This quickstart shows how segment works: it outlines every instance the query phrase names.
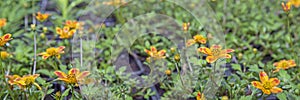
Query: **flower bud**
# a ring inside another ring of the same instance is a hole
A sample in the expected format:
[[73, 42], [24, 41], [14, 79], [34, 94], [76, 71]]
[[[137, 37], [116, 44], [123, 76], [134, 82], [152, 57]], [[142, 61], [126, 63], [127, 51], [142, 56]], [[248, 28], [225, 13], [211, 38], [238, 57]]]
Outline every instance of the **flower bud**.
[[165, 71], [166, 76], [167, 75], [171, 75], [172, 71], [171, 73], [171, 69], [170, 71], [169, 69]]
[[45, 37], [45, 33], [41, 33], [40, 36], [43, 40]]
[[11, 55], [9, 53], [5, 51], [1, 51], [0, 54], [1, 59], [6, 59]]
[[174, 56], [174, 60], [177, 62], [181, 61], [180, 60], [180, 56], [181, 55], [177, 54]]
[[229, 96], [222, 96], [221, 100], [229, 100], [228, 97]]
[[239, 60], [242, 59], [243, 54], [241, 52], [240, 54], [239, 52], [238, 57]]
[[176, 49], [172, 47], [173, 48], [170, 48], [171, 53], [173, 53], [177, 50]]
[[253, 52], [256, 54], [257, 53], [257, 49], [255, 48], [253, 48]]
[[48, 28], [47, 27], [43, 27], [43, 31], [45, 34], [48, 30]]
[[29, 25], [31, 26], [31, 30], [35, 30], [36, 29], [36, 25], [34, 24]]

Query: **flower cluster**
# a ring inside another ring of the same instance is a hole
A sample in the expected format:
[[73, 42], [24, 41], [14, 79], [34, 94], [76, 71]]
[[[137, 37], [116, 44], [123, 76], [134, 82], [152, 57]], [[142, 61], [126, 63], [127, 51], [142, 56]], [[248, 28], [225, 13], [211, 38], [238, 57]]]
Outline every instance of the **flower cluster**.
[[187, 48], [188, 47], [196, 43], [206, 44], [206, 40], [207, 40], [204, 36], [200, 35], [196, 35], [192, 38], [194, 39], [189, 39], [186, 44]]
[[76, 31], [77, 30], [81, 30], [82, 28], [83, 23], [82, 22], [78, 22], [74, 20], [68, 20], [65, 22], [65, 26], [63, 28], [57, 27], [56, 28], [56, 32], [60, 37], [58, 38], [64, 39], [68, 39], [72, 37], [73, 37], [73, 36]]
[[150, 57], [147, 58], [147, 61], [150, 61], [150, 58], [153, 58], [155, 60], [167, 57], [165, 55], [166, 51], [165, 50], [161, 50], [159, 51], [155, 48], [157, 47], [152, 46], [151, 45], [150, 50], [144, 49], [144, 50]]

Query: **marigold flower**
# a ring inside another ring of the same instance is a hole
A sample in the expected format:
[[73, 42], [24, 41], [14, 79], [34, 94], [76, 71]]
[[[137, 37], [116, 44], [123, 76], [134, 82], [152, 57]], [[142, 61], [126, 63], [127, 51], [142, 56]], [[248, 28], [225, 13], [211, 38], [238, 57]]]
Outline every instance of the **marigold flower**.
[[206, 38], [204, 36], [200, 35], [196, 35], [192, 38], [194, 39], [189, 39], [186, 44], [187, 46], [188, 47], [196, 43], [206, 44]]
[[12, 39], [11, 36], [11, 34], [6, 34], [0, 38], [0, 46], [4, 46], [6, 43]]
[[300, 6], [300, 0], [289, 0], [288, 4], [289, 2], [297, 8]]
[[81, 71], [77, 68], [73, 68], [69, 70], [68, 75], [61, 71], [55, 71], [54, 74], [58, 76], [58, 80], [64, 81], [65, 83], [70, 84], [77, 86], [78, 86], [78, 82], [80, 84], [85, 80], [83, 79], [91, 73], [88, 71], [87, 71], [79, 72]]
[[123, 5], [126, 4], [125, 0], [110, 0], [112, 1], [104, 2], [103, 3], [104, 5], [108, 5], [113, 6]]
[[76, 31], [75, 29], [70, 29], [70, 27], [66, 26], [62, 29], [58, 27], [56, 27], [56, 31], [58, 35], [59, 34], [61, 39], [66, 39], [71, 38]]
[[204, 94], [203, 94], [200, 92], [198, 92], [196, 98], [196, 100], [206, 100]]
[[287, 2], [286, 5], [283, 1], [281, 4], [282, 8], [285, 12], [289, 12], [291, 8], [291, 2]]
[[207, 55], [206, 60], [208, 63], [212, 63], [216, 61], [217, 59], [222, 58], [231, 58], [231, 55], [227, 53], [235, 52], [234, 51], [233, 49], [226, 49], [222, 50], [222, 47], [219, 45], [213, 45], [209, 48], [205, 47], [202, 47], [198, 48], [198, 51]]
[[146, 59], [150, 59], [151, 56], [151, 58], [154, 58], [155, 60], [167, 57], [165, 55], [166, 51], [164, 50], [162, 50], [158, 51], [153, 45], [152, 47], [151, 45], [150, 50], [144, 49], [144, 50], [150, 57], [149, 57]]
[[282, 61], [276, 62], [272, 65], [276, 66], [276, 70], [272, 72], [277, 72], [281, 69], [288, 69], [296, 66], [296, 64], [294, 60], [280, 60]]
[[43, 52], [38, 55], [41, 55], [43, 59], [46, 59], [53, 56], [57, 57], [59, 60], [61, 56], [59, 55], [64, 53], [64, 48], [66, 47], [62, 46], [61, 46], [57, 48], [52, 47], [47, 49], [46, 52]]
[[47, 20], [50, 15], [51, 14], [44, 13], [46, 14], [43, 14], [39, 12], [38, 12], [36, 16], [36, 19], [41, 22], [45, 21], [46, 20]]
[[276, 86], [280, 84], [280, 80], [276, 78], [271, 78], [269, 79], [268, 75], [263, 71], [262, 70], [259, 74], [260, 80], [262, 82], [257, 81], [253, 81], [251, 82], [253, 86], [261, 90], [263, 90], [261, 91], [265, 94], [269, 94], [268, 95], [272, 93], [278, 93], [282, 92], [282, 89], [277, 87]]
[[14, 83], [18, 85], [21, 89], [24, 89], [32, 85], [35, 85], [40, 91], [41, 89], [41, 88], [35, 81], [36, 78], [39, 77], [39, 74], [36, 74], [32, 75], [25, 75], [22, 77], [16, 78], [14, 81]]
[[9, 53], [5, 51], [1, 51], [0, 54], [1, 59], [6, 59], [11, 55]]
[[6, 19], [5, 18], [1, 18], [0, 21], [0, 28], [4, 27], [6, 24]]
[[182, 27], [184, 31], [188, 31], [189, 29], [190, 23], [183, 23]]

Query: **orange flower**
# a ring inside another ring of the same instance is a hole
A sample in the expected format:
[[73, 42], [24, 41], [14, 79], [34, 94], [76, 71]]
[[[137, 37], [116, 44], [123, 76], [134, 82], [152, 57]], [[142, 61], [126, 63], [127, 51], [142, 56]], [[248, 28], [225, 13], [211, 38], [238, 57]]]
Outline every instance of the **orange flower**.
[[74, 85], [78, 86], [78, 83], [82, 83], [83, 82], [85, 77], [89, 75], [90, 73], [91, 72], [87, 71], [79, 72], [81, 71], [77, 68], [73, 68], [69, 70], [68, 75], [61, 71], [55, 71], [54, 74], [58, 76], [58, 80], [64, 81], [65, 83]]
[[196, 100], [206, 100], [204, 94], [203, 94], [200, 92], [198, 92], [196, 98]]
[[196, 43], [206, 44], [206, 38], [204, 36], [200, 35], [196, 35], [192, 38], [194, 39], [189, 39], [186, 44], [187, 46], [188, 47]]
[[36, 78], [39, 77], [39, 74], [35, 74], [33, 75], [24, 75], [23, 77], [19, 77], [14, 80], [14, 83], [18, 85], [20, 88], [24, 90], [26, 88], [32, 85], [35, 85], [40, 91], [41, 89], [41, 88], [35, 81]]
[[300, 6], [300, 0], [289, 0], [289, 2], [297, 8]]
[[188, 31], [189, 29], [190, 23], [183, 23], [182, 27], [184, 31]]
[[6, 24], [6, 19], [5, 18], [1, 18], [0, 21], [0, 28], [4, 27]]
[[288, 69], [296, 66], [296, 64], [294, 60], [280, 60], [282, 61], [276, 62], [272, 65], [276, 66], [276, 70], [272, 72], [277, 72], [281, 69]]
[[257, 81], [253, 81], [251, 82], [253, 86], [261, 90], [263, 90], [261, 91], [265, 94], [269, 94], [268, 95], [272, 93], [277, 93], [282, 92], [282, 89], [277, 87], [276, 86], [280, 84], [280, 80], [276, 78], [271, 78], [269, 79], [268, 75], [263, 71], [262, 70], [259, 74], [260, 80], [262, 82]]
[[66, 39], [71, 38], [76, 31], [75, 29], [70, 29], [70, 27], [66, 26], [62, 29], [58, 27], [56, 27], [56, 31], [58, 35], [59, 34], [61, 39]]
[[200, 47], [198, 50], [198, 51], [203, 53], [207, 55], [206, 60], [208, 63], [212, 63], [216, 61], [217, 59], [222, 58], [231, 58], [231, 55], [227, 54], [235, 51], [232, 49], [226, 49], [222, 50], [222, 47], [219, 45], [213, 45], [209, 48], [205, 47]]
[[11, 36], [11, 34], [6, 34], [0, 38], [0, 46], [4, 46], [6, 43], [12, 39]]
[[46, 21], [44, 20], [48, 20], [47, 19], [49, 16], [50, 15], [46, 13], [44, 14], [43, 14], [39, 12], [38, 12], [36, 16], [36, 19], [41, 22]]
[[38, 55], [41, 55], [43, 59], [46, 59], [53, 56], [58, 57], [56, 58], [60, 59], [60, 54], [63, 54], [64, 52], [64, 48], [66, 47], [63, 46], [61, 46], [57, 48], [52, 47], [47, 49], [46, 52], [43, 52]]
[[150, 57], [149, 57], [147, 58], [149, 61], [150, 58], [151, 57], [152, 58], [156, 59], [155, 60], [163, 58], [165, 58], [165, 54], [166, 52], [167, 51], [163, 50], [158, 51], [153, 45], [152, 47], [151, 45], [150, 50], [144, 49], [144, 50]]

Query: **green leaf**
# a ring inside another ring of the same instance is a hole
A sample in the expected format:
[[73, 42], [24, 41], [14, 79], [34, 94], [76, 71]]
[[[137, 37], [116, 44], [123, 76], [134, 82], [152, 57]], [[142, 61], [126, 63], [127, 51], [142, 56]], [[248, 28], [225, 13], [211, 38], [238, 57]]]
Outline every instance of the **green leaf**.
[[286, 93], [281, 93], [277, 94], [278, 99], [281, 100], [287, 100], [287, 98], [285, 94]]
[[241, 68], [240, 64], [231, 64], [233, 69], [238, 71], [242, 71]]

